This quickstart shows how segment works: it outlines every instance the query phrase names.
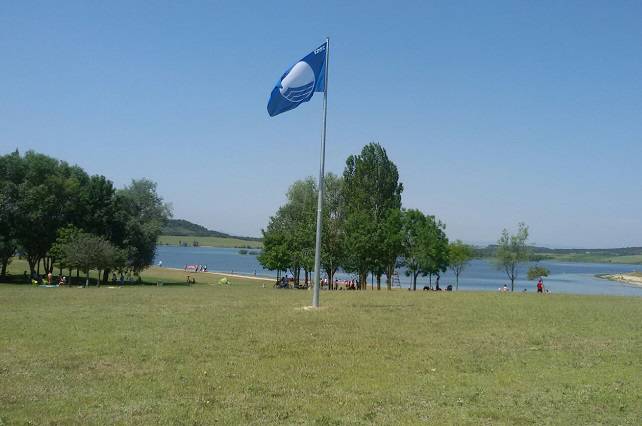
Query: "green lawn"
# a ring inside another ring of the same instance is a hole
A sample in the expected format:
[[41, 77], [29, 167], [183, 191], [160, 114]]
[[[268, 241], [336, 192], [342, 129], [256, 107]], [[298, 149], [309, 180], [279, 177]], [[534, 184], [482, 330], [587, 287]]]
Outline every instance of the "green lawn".
[[[639, 424], [642, 419], [642, 326], [642, 298], [523, 294], [410, 292], [406, 291], [321, 292], [321, 311], [302, 310], [312, 295], [306, 290], [273, 290], [270, 283], [233, 278], [231, 286], [210, 285], [219, 278], [212, 274], [196, 274], [198, 284], [191, 287], [175, 285], [114, 288], [36, 288], [26, 285], [0, 284], [0, 424], [310, 424], [513, 424]], [[153, 269], [144, 276], [147, 281], [183, 282], [185, 272]]]
[[210, 237], [178, 236], [162, 235], [159, 238], [158, 243], [164, 245], [179, 245], [179, 241], [185, 242], [191, 246], [194, 241], [198, 241], [200, 246], [222, 247], [231, 248], [262, 248], [262, 242], [256, 241], [243, 240], [236, 238]]

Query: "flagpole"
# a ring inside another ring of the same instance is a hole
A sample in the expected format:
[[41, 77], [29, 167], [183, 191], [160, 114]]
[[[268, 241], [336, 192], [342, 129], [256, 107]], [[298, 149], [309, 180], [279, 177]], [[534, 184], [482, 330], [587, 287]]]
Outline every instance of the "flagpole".
[[324, 78], [323, 118], [321, 145], [319, 178], [318, 181], [318, 201], [317, 214], [316, 233], [315, 256], [315, 270], [312, 307], [319, 308], [320, 279], [321, 261], [321, 243], [322, 221], [322, 216], [324, 192], [324, 178], [325, 156], [326, 130], [327, 108], [328, 77], [329, 59], [329, 37], [327, 37], [326, 42]]

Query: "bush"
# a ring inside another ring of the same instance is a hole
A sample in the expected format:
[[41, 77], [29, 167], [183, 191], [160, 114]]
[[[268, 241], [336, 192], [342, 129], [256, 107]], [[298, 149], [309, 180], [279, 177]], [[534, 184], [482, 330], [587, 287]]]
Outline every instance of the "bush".
[[547, 268], [539, 266], [534, 266], [528, 269], [528, 278], [529, 280], [533, 280], [537, 279], [541, 277], [547, 277], [550, 273], [550, 272]]

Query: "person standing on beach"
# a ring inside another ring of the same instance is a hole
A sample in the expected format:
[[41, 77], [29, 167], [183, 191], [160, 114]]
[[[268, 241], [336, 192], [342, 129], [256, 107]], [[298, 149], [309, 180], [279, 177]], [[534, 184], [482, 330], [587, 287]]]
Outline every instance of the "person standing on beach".
[[541, 277], [538, 281], [537, 286], [537, 293], [543, 293], [543, 287], [544, 289], [543, 282], [542, 278]]

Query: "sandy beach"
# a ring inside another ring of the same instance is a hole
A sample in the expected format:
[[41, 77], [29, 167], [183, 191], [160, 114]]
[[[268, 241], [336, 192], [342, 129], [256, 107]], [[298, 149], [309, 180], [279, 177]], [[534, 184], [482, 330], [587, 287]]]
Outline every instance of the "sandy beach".
[[254, 280], [261, 281], [271, 281], [273, 282], [276, 278], [265, 277], [249, 275], [238, 274], [222, 272], [210, 271], [205, 272], [203, 271], [200, 272], [186, 271], [182, 268], [165, 267], [166, 269], [184, 272], [187, 274], [191, 274], [192, 276], [196, 277], [200, 274], [208, 274], [221, 276], [234, 277]]
[[616, 281], [624, 283], [631, 285], [638, 286], [642, 287], [642, 272], [630, 272], [632, 273], [612, 274], [604, 274], [596, 275], [600, 278]]

